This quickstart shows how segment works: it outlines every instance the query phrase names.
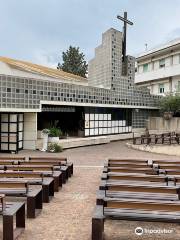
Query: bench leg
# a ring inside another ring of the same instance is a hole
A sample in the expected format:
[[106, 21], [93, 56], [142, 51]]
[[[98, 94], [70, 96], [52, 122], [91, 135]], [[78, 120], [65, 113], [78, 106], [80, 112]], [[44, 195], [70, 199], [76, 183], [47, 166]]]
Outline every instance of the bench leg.
[[17, 211], [16, 216], [16, 227], [19, 228], [25, 228], [25, 204]]
[[13, 215], [3, 215], [3, 240], [14, 240], [14, 236], [13, 223]]
[[28, 196], [27, 199], [27, 218], [35, 218], [35, 212], [36, 204], [36, 200], [34, 196]]
[[[59, 186], [62, 187], [62, 176], [60, 175], [60, 178], [55, 176], [53, 177], [54, 178], [54, 191], [57, 192], [59, 191]], [[60, 179], [61, 178], [61, 180]], [[61, 182], [61, 183], [60, 183]], [[61, 184], [61, 185], [60, 184]]]
[[49, 187], [50, 186], [46, 185], [43, 184], [42, 188], [43, 186], [43, 202], [45, 203], [49, 203]]
[[62, 183], [65, 184], [66, 182], [66, 172], [64, 171], [62, 171]]
[[36, 196], [35, 200], [36, 202], [36, 209], [42, 209], [43, 207], [43, 198], [42, 189]]
[[104, 219], [99, 219], [93, 218], [92, 221], [92, 240], [103, 240], [104, 226]]
[[73, 175], [73, 162], [71, 165], [71, 175]]
[[71, 169], [69, 165], [68, 167], [68, 176], [70, 179], [71, 175]]
[[50, 183], [49, 188], [49, 196], [53, 197], [54, 195], [54, 180]]

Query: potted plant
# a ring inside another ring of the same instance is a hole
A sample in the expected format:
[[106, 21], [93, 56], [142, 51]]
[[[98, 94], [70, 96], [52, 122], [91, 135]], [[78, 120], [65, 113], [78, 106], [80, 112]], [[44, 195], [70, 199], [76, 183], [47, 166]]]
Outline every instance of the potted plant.
[[44, 129], [42, 130], [43, 142], [43, 147], [41, 151], [47, 151], [48, 145], [48, 136], [50, 132], [50, 130], [48, 129]]
[[58, 142], [59, 141], [59, 137], [62, 136], [62, 132], [60, 128], [52, 127], [48, 130], [50, 130], [49, 137], [49, 142]]

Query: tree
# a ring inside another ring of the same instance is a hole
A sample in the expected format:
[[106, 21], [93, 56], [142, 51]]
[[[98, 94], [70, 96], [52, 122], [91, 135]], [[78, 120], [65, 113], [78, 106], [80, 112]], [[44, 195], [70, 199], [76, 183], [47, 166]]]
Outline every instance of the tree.
[[63, 64], [58, 63], [57, 69], [63, 70], [63, 71], [78, 75], [84, 77], [86, 77], [87, 69], [88, 66], [85, 60], [84, 59], [85, 55], [81, 52], [79, 51], [79, 47], [72, 47], [71, 45], [67, 51], [62, 53]]
[[168, 95], [164, 97], [162, 97], [159, 103], [160, 108], [161, 112], [172, 112], [174, 116], [175, 115], [176, 115], [180, 113], [180, 95], [178, 94], [174, 94], [176, 95], [169, 94], [171, 95]]

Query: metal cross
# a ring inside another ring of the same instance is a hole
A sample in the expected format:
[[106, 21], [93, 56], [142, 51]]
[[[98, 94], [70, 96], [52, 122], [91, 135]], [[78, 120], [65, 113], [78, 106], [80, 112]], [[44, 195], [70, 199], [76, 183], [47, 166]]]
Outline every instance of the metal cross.
[[126, 52], [126, 36], [127, 28], [127, 24], [132, 25], [133, 25], [133, 22], [129, 21], [127, 18], [127, 12], [124, 12], [124, 17], [122, 17], [118, 15], [117, 18], [122, 21], [124, 22], [123, 31], [123, 44], [122, 51], [123, 57], [123, 61], [125, 60]]

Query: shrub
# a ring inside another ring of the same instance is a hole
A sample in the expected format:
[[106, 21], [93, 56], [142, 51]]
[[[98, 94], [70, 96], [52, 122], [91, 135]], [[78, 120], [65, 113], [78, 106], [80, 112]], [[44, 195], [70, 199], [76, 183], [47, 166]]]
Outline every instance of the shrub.
[[42, 132], [44, 134], [49, 134], [50, 132], [50, 130], [48, 129], [43, 129]]
[[171, 113], [176, 114], [180, 112], [180, 95], [176, 94], [177, 95], [168, 95], [162, 98], [161, 99], [159, 103], [160, 108], [161, 112], [173, 112]]
[[54, 152], [55, 153], [60, 152], [64, 151], [63, 150], [62, 146], [61, 146], [56, 143], [51, 143], [50, 145], [49, 143], [48, 150], [50, 152]]
[[54, 127], [52, 127], [48, 130], [50, 130], [50, 135], [49, 133], [50, 137], [58, 137], [62, 136], [62, 132], [61, 129]]

